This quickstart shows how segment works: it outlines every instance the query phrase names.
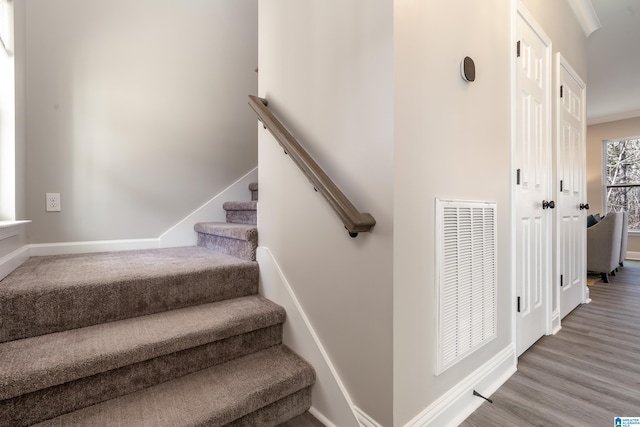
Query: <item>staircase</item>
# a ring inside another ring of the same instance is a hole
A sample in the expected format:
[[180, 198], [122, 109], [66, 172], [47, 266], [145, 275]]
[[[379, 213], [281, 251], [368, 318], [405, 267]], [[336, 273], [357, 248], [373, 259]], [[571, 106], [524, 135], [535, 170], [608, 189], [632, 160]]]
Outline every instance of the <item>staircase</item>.
[[311, 406], [311, 389], [316, 375], [310, 365], [282, 344], [282, 326], [286, 315], [283, 308], [258, 295], [258, 264], [254, 261], [257, 242], [256, 216], [257, 184], [251, 184], [253, 202], [230, 202], [225, 205], [228, 223], [197, 223], [198, 245], [193, 247], [90, 254], [33, 257], [0, 282], [0, 426], [40, 425], [45, 426], [275, 426], [303, 413]]

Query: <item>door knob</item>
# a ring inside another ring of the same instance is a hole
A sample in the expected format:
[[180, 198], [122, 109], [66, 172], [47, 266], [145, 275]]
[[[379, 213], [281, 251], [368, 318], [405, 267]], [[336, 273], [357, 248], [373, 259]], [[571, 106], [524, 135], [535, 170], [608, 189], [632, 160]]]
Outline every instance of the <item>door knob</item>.
[[586, 210], [590, 209], [590, 207], [588, 203], [586, 204], [581, 203], [579, 206], [579, 209], [582, 210], [586, 209]]
[[555, 204], [554, 201], [549, 201], [543, 200], [542, 204], [542, 208], [544, 209], [551, 208], [549, 209], [553, 209], [555, 208]]

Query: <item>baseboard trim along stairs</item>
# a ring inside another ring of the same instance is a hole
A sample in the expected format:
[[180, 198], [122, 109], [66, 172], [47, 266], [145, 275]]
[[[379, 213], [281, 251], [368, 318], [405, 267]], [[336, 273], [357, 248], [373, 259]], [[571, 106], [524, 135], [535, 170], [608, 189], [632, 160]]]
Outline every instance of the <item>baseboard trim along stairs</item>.
[[362, 411], [354, 405], [329, 356], [302, 307], [292, 287], [273, 254], [268, 248], [260, 246], [257, 252], [257, 259], [260, 264], [261, 287], [260, 294], [284, 307], [287, 313], [287, 319], [283, 333], [285, 342], [290, 343], [293, 350], [311, 363], [316, 371], [317, 377], [313, 392], [314, 406], [308, 411], [327, 427], [381, 427]]
[[[0, 282], [0, 425], [83, 426], [112, 425], [144, 426], [275, 426], [310, 410], [316, 371], [307, 361], [283, 344], [284, 308], [258, 294], [259, 267], [256, 261], [257, 229], [251, 220], [256, 208], [255, 200], [251, 203], [229, 203], [227, 219], [241, 223], [199, 223], [194, 227], [199, 235], [200, 246], [31, 257]], [[249, 190], [257, 195], [257, 184]]]

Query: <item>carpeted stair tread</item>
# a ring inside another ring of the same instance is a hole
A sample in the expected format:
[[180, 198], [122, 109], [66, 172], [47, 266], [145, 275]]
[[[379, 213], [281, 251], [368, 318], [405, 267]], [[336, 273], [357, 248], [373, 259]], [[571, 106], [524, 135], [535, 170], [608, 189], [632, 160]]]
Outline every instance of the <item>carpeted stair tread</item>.
[[257, 201], [228, 201], [223, 204], [223, 209], [226, 211], [257, 211]]
[[25, 263], [0, 282], [0, 342], [30, 337], [196, 305], [249, 295], [257, 294], [258, 265], [201, 247], [184, 247], [139, 251], [36, 257], [29, 258]]
[[257, 227], [254, 225], [240, 224], [216, 222], [206, 222], [202, 223], [198, 223], [194, 226], [195, 232], [211, 235], [257, 243]]
[[112, 370], [0, 401], [0, 427], [10, 427], [30, 425], [131, 393], [168, 381], [278, 345], [282, 343], [282, 323], [269, 327], [230, 337], [199, 346], [125, 366]]
[[215, 303], [206, 304], [72, 330], [0, 344], [0, 399], [5, 399], [150, 359], [284, 322], [285, 313], [283, 308], [258, 295], [254, 295]]
[[[31, 257], [21, 266], [0, 282], [0, 294], [17, 287], [23, 287], [27, 284], [22, 279], [26, 274], [31, 289], [42, 289], [60, 287], [64, 282], [64, 286], [80, 286], [90, 282], [95, 283], [136, 279], [146, 279], [164, 276], [169, 272], [173, 275], [208, 269], [220, 266], [232, 266], [238, 263], [237, 259], [195, 246], [161, 249], [47, 256]], [[75, 274], [79, 268], [83, 269], [81, 275]]]
[[[155, 426], [224, 426], [269, 406], [309, 387], [315, 381], [315, 372], [309, 364], [284, 346], [280, 345], [256, 353], [124, 396], [92, 406], [43, 422], [38, 426], [125, 426], [132, 427]], [[307, 408], [290, 408], [291, 417]]]

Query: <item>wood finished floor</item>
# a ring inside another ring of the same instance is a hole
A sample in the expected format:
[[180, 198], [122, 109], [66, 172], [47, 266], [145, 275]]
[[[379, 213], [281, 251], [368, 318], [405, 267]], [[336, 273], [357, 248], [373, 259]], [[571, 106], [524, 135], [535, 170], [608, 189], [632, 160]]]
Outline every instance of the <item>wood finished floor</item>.
[[543, 337], [519, 358], [518, 371], [497, 391], [491, 396], [494, 404], [484, 403], [460, 426], [465, 427], [548, 426], [605, 427], [614, 425], [613, 420], [615, 416], [640, 417], [640, 263], [627, 261], [615, 277], [610, 277], [610, 284], [599, 281], [590, 287], [591, 304], [580, 306], [562, 320], [562, 328], [556, 335]]

